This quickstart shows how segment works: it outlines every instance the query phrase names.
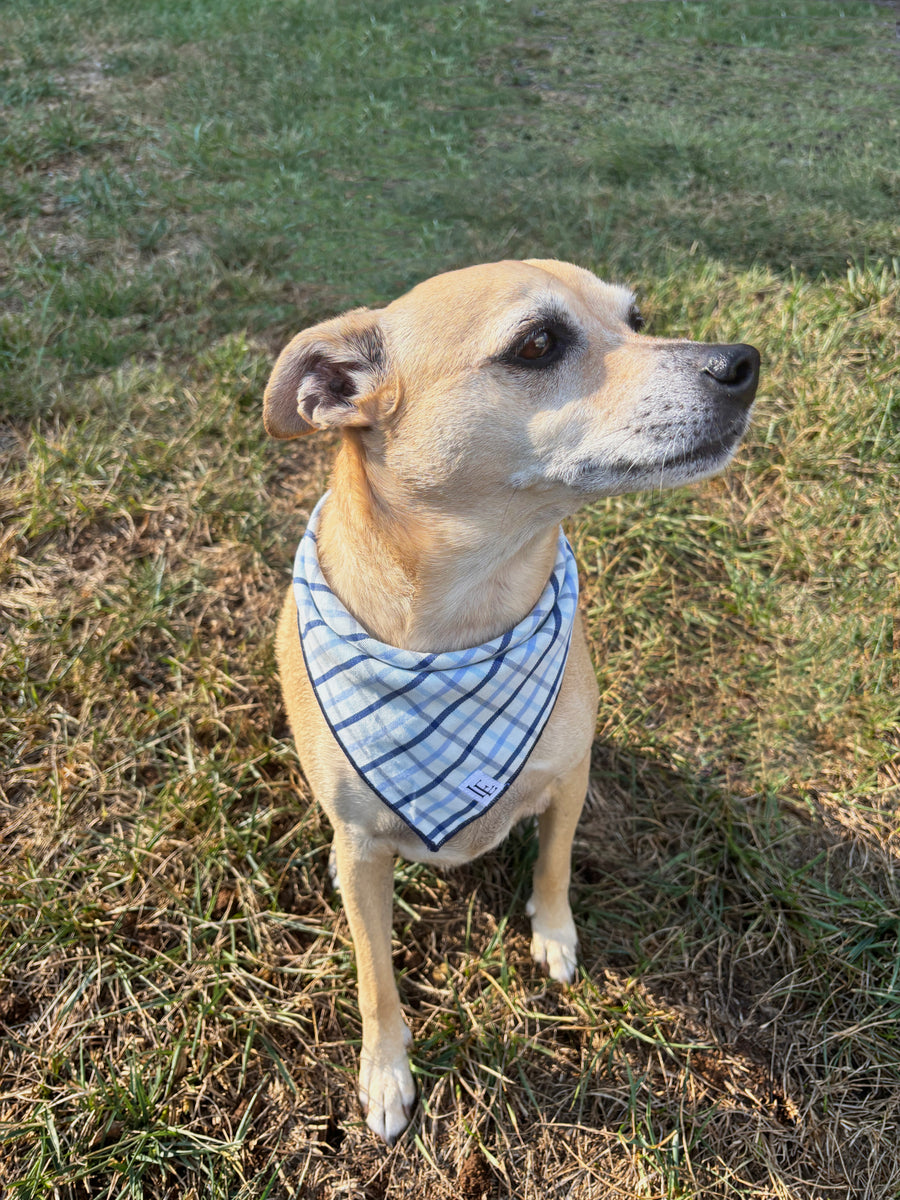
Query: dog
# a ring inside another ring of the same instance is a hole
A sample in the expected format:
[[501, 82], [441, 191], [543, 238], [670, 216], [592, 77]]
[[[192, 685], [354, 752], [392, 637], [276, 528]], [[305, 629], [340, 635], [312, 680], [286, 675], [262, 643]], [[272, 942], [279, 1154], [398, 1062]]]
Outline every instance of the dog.
[[520, 819], [537, 815], [539, 846], [529, 903], [533, 958], [556, 980], [569, 984], [575, 978], [577, 937], [569, 902], [571, 845], [586, 793], [599, 692], [572, 592], [573, 565], [559, 522], [597, 497], [692, 483], [725, 467], [744, 433], [758, 384], [760, 356], [752, 346], [703, 344], [648, 336], [632, 292], [563, 261], [527, 260], [478, 265], [432, 277], [380, 310], [355, 309], [298, 334], [281, 352], [264, 393], [264, 425], [274, 438], [293, 438], [321, 428], [343, 431], [329, 490], [303, 540], [278, 626], [276, 649], [285, 703], [304, 773], [334, 828], [333, 858], [355, 950], [362, 1026], [359, 1096], [369, 1127], [390, 1145], [410, 1122], [416, 1094], [406, 1054], [410, 1040], [390, 962], [394, 856], [446, 866], [464, 863], [496, 846]]

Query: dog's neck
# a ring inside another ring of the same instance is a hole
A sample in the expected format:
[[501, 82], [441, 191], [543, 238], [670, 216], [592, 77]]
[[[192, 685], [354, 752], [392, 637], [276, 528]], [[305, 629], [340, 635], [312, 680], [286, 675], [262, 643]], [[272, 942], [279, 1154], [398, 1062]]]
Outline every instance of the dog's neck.
[[496, 512], [468, 516], [449, 515], [419, 498], [412, 498], [385, 472], [369, 462], [356, 437], [346, 437], [335, 465], [330, 494], [322, 512], [318, 538], [319, 563], [331, 589], [362, 625], [378, 640], [398, 647], [425, 652], [440, 652], [478, 645], [504, 633], [522, 620], [537, 602], [554, 567], [559, 529], [553, 520], [541, 524], [515, 522], [506, 514], [500, 537]]

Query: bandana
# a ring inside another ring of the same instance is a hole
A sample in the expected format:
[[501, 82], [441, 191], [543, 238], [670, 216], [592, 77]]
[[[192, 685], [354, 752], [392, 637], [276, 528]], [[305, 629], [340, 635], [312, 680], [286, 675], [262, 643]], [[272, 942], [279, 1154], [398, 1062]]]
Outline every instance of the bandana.
[[329, 588], [318, 562], [317, 533], [324, 496], [315, 508], [294, 560], [294, 587], [300, 636], [307, 672], [321, 710], [338, 744], [364, 782], [434, 851], [497, 802], [517, 777], [550, 717], [562, 681], [574, 620], [578, 590], [577, 569], [572, 551], [561, 529], [553, 572], [534, 609], [510, 631], [480, 646], [429, 655], [387, 645], [370, 636]]

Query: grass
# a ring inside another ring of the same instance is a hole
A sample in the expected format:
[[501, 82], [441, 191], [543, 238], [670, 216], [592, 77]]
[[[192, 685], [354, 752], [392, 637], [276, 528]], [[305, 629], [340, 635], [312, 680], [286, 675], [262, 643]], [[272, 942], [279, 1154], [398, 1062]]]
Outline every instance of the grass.
[[[656, 0], [586, 5], [337, 3], [17, 3], [0, 13], [0, 515], [0, 863], [0, 1185], [13, 1197], [489, 1197], [896, 1197], [899, 1188], [900, 732], [895, 475], [900, 447], [897, 351], [898, 88], [891, 8], [881, 4], [744, 0], [729, 6]], [[333, 441], [266, 444], [258, 410], [273, 352], [293, 330], [348, 305], [383, 301], [436, 270], [500, 256], [556, 255], [639, 285], [653, 333], [757, 343], [765, 366], [754, 425], [733, 468], [699, 488], [598, 503], [570, 522], [602, 694], [591, 794], [575, 850], [574, 896], [584, 970], [570, 991], [546, 983], [531, 966], [523, 907], [535, 845], [526, 827], [490, 857], [446, 878], [414, 865], [397, 867], [394, 958], [415, 1037], [421, 1105], [409, 1134], [389, 1153], [366, 1134], [353, 1097], [360, 1028], [347, 928], [326, 876], [329, 835], [295, 763], [272, 670], [272, 626], [294, 545], [326, 478]]]

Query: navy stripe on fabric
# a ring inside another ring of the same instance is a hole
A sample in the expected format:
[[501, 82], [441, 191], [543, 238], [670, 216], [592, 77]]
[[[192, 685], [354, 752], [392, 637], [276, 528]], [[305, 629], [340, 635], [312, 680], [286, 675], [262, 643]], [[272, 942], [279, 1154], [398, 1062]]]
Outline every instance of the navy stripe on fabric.
[[[407, 798], [407, 801], [413, 801], [435, 786], [441, 783], [460, 766], [487, 730], [503, 713], [503, 708], [498, 708], [489, 719], [480, 725], [477, 732], [460, 755], [439, 775], [434, 775], [429, 783]], [[533, 672], [524, 678], [512, 694], [515, 697], [537, 672], [540, 665], [554, 647], [552, 639], [538, 659]], [[554, 609], [554, 615], [556, 627], [554, 638], [559, 631], [561, 620], [558, 610]], [[405, 744], [403, 748], [409, 747], [419, 741], [423, 735]], [[517, 753], [521, 752], [525, 739], [519, 741]], [[440, 722], [436, 719], [431, 725], [436, 726]]]
[[345, 672], [354, 666], [362, 662], [368, 661], [370, 656], [365, 654], [361, 654], [335, 666], [321, 676], [312, 679], [311, 681], [314, 687], [317, 687], [334, 677]]
[[[484, 675], [454, 701], [446, 705], [432, 723], [415, 738], [396, 746], [393, 750], [381, 758], [363, 765], [360, 769], [364, 772], [376, 769], [399, 754], [410, 749], [436, 730], [459, 706], [478, 694], [483, 687], [502, 665], [505, 660], [501, 657], [493, 660], [491, 667]], [[428, 672], [420, 671], [419, 675], [410, 683], [374, 701], [364, 710], [345, 719], [334, 726], [336, 730], [346, 729], [360, 719], [373, 713], [393, 699], [410, 691]], [[500, 647], [506, 650], [514, 631], [509, 631], [500, 639]], [[432, 653], [421, 660], [422, 665], [429, 665], [438, 655]], [[414, 706], [413, 711], [420, 711]]]
[[[540, 723], [545, 711], [554, 705], [562, 681], [562, 677], [567, 663], [567, 654], [563, 659], [552, 687], [549, 691], [547, 699], [524, 739], [526, 742]], [[512, 754], [503, 764], [497, 773], [502, 776], [515, 760], [516, 754]]]
[[[375, 760], [362, 766], [361, 770], [365, 772], [373, 770], [396, 757], [400, 754], [423, 741], [457, 708], [468, 700], [474, 692], [470, 691], [460, 696], [448, 706], [436, 717], [414, 738], [390, 751], [385, 753]], [[502, 660], [498, 658], [493, 661], [489, 670], [481, 681], [481, 687], [499, 670]], [[426, 788], [421, 791], [429, 790]]]
[[[437, 841], [415, 826], [407, 816], [365, 777], [334, 728], [327, 712], [318, 693], [313, 688], [313, 693], [323, 717], [341, 749], [361, 780], [410, 830], [414, 834], [419, 837], [430, 851], [437, 852], [449, 836]], [[306, 651], [301, 634], [300, 619], [298, 610], [297, 624], [304, 664], [308, 678], [310, 673]], [[471, 822], [478, 814], [473, 814], [466, 823]]]
[[422, 670], [404, 686], [396, 689], [374, 701], [365, 708], [336, 723], [335, 730], [341, 730], [345, 729], [373, 713], [418, 686], [424, 678], [427, 678], [428, 672]]
[[[491, 807], [507, 792], [522, 771], [548, 722], [559, 695], [563, 676], [567, 662], [569, 639], [566, 655], [557, 674], [556, 680], [548, 695], [547, 700], [532, 726], [536, 734], [533, 741], [503, 788], [492, 800]], [[471, 814], [472, 804], [465, 809], [457, 811], [431, 830], [431, 837], [440, 845], [473, 821], [485, 810], [474, 804], [477, 811]], [[515, 754], [504, 763], [502, 770], [496, 773], [501, 775], [510, 768], [515, 759]]]

